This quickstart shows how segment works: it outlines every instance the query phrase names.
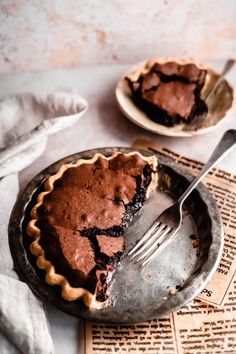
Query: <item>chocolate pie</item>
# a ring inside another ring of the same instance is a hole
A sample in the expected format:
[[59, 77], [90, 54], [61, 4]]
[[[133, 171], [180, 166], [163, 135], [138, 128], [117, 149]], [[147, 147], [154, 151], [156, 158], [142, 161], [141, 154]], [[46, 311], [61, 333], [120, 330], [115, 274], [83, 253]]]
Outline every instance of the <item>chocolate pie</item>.
[[173, 61], [161, 62], [149, 62], [143, 71], [138, 73], [134, 73], [126, 77], [135, 103], [153, 120], [161, 124], [168, 126], [172, 126], [179, 123], [188, 123], [198, 114], [202, 114], [207, 112], [207, 105], [201, 98], [201, 91], [204, 86], [207, 70], [200, 67], [193, 62], [187, 63], [182, 63]]
[[125, 248], [125, 231], [132, 218], [143, 205], [151, 190], [155, 189], [157, 182], [157, 160], [155, 156], [145, 157], [137, 152], [127, 153], [116, 152], [110, 158], [97, 153], [92, 159], [86, 160], [81, 159], [74, 163], [63, 165], [56, 174], [49, 177], [45, 183], [43, 192], [38, 195], [37, 203], [31, 211], [32, 220], [29, 222], [27, 230], [29, 235], [35, 237], [30, 247], [31, 251], [37, 258], [37, 266], [46, 271], [46, 282], [51, 285], [60, 285], [62, 290], [62, 297], [70, 302], [81, 298], [89, 308], [102, 308], [109, 302], [108, 286], [111, 282], [117, 266], [123, 255]]

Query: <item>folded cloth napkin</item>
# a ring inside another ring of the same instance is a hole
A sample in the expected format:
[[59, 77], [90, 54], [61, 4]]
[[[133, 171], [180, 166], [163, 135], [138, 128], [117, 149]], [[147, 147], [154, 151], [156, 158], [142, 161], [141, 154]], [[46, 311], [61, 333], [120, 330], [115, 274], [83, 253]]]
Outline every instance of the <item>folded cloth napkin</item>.
[[17, 353], [44, 354], [54, 353], [52, 340], [49, 330], [46, 316], [42, 302], [36, 298], [27, 285], [19, 279], [14, 269], [8, 243], [8, 225], [10, 214], [17, 197], [19, 189], [18, 180], [18, 172], [27, 166], [42, 154], [46, 146], [47, 136], [68, 127], [77, 122], [87, 108], [87, 102], [75, 93], [57, 92], [41, 96], [37, 96], [30, 94], [15, 95], [4, 99], [0, 102], [0, 216], [0, 350], [1, 354]]

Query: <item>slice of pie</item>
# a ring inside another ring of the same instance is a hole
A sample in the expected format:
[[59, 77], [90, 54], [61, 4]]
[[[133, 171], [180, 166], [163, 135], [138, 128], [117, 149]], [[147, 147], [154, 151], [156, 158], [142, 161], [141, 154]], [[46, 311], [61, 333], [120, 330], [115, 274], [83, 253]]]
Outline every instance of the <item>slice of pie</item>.
[[35, 238], [30, 247], [32, 253], [37, 257], [37, 266], [46, 271], [46, 282], [51, 285], [60, 285], [62, 289], [62, 297], [69, 301], [82, 299], [89, 308], [100, 308], [107, 305], [109, 297], [107, 288], [111, 281], [117, 265], [123, 255], [125, 247], [125, 231], [132, 218], [142, 206], [149, 194], [157, 186], [157, 160], [155, 156], [145, 157], [137, 152], [126, 153], [116, 152], [110, 158], [97, 153], [92, 159], [86, 160], [80, 159], [76, 163], [63, 165], [56, 174], [51, 176], [46, 180], [43, 191], [38, 196], [37, 203], [31, 211], [32, 220], [28, 223], [27, 233]]
[[143, 71], [139, 71], [131, 74], [126, 77], [135, 103], [153, 120], [161, 124], [168, 126], [172, 126], [179, 123], [189, 123], [198, 114], [202, 114], [207, 111], [207, 105], [201, 98], [201, 91], [205, 82], [207, 71], [205, 68], [201, 67], [193, 62], [185, 62], [183, 63], [171, 60], [165, 62], [151, 61], [147, 63]]

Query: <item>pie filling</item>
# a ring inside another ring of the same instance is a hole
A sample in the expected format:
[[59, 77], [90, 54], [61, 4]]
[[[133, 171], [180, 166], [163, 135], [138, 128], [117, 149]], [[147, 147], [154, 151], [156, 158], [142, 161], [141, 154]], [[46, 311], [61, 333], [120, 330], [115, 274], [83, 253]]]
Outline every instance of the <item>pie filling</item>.
[[[116, 153], [108, 159], [98, 153], [94, 160], [83, 161], [73, 165], [65, 165], [63, 172], [50, 177], [45, 186], [46, 191], [39, 195], [37, 204], [32, 211], [33, 218], [29, 224], [28, 232], [35, 237], [35, 241], [31, 244], [31, 250], [38, 258], [38, 266], [47, 270], [46, 280], [51, 284], [59, 284], [63, 287], [62, 296], [67, 300], [75, 300], [82, 297], [85, 293], [90, 295], [99, 303], [106, 302], [108, 295], [107, 288], [112, 278], [112, 274], [121, 258], [125, 248], [125, 230], [133, 216], [143, 205], [147, 196], [147, 191], [156, 185], [156, 157], [145, 158], [138, 153]], [[85, 291], [76, 291], [76, 289], [85, 289]], [[87, 301], [89, 307], [91, 301]]]
[[207, 105], [201, 98], [201, 91], [204, 85], [207, 72], [205, 69], [201, 69], [193, 63], [185, 64], [181, 64], [171, 61], [163, 64], [157, 63], [153, 64], [147, 72], [140, 74], [138, 78], [126, 77], [135, 103], [153, 120], [161, 124], [168, 126], [172, 126], [181, 122], [188, 123], [191, 121], [196, 114], [202, 114], [207, 112]]

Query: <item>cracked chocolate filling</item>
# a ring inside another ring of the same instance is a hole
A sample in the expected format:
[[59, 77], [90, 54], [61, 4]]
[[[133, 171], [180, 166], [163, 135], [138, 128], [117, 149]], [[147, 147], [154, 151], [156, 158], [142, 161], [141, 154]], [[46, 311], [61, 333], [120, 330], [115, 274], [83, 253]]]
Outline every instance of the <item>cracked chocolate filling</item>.
[[107, 160], [101, 157], [92, 164], [84, 164], [66, 170], [61, 178], [54, 182], [54, 189], [44, 197], [43, 203], [38, 209], [38, 216], [37, 224], [41, 231], [40, 243], [45, 252], [45, 257], [54, 265], [56, 272], [65, 276], [73, 287], [83, 287], [94, 293], [96, 289], [96, 297], [98, 301], [106, 300], [106, 292], [108, 284], [107, 276], [116, 266], [123, 254], [125, 245], [124, 232], [133, 216], [142, 206], [146, 198], [146, 192], [152, 178], [152, 167], [137, 154], [133, 155], [126, 155], [121, 153], [111, 160]]
[[182, 65], [172, 62], [168, 62], [164, 64], [157, 63], [153, 65], [148, 73], [140, 75], [137, 81], [133, 81], [128, 76], [127, 78], [135, 103], [153, 120], [161, 124], [168, 126], [172, 126], [181, 122], [189, 123], [196, 114], [202, 114], [207, 112], [207, 104], [200, 98], [202, 88], [204, 84], [207, 71], [199, 68], [193, 63]]

